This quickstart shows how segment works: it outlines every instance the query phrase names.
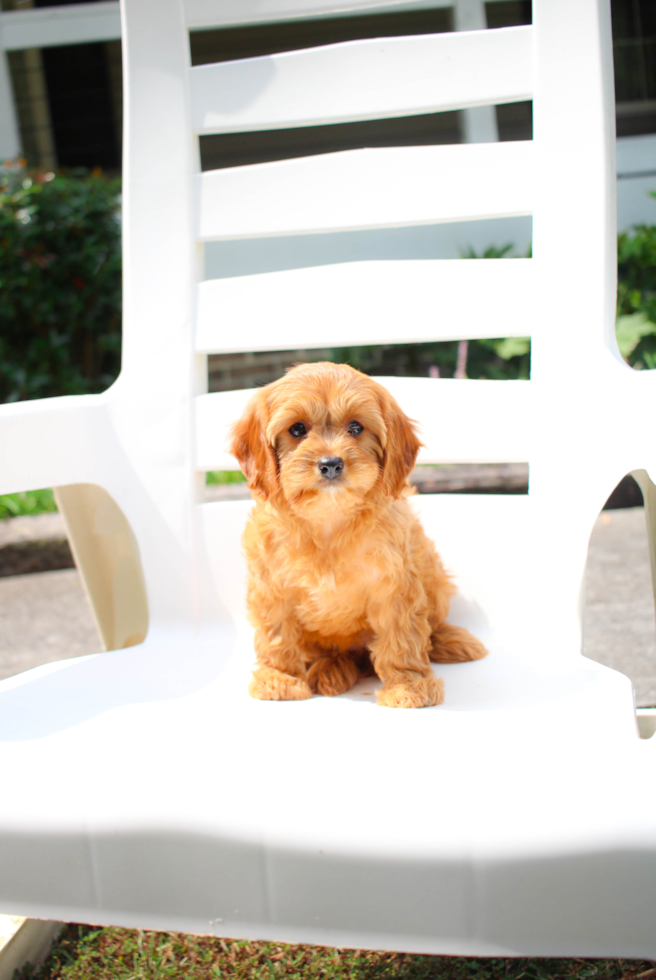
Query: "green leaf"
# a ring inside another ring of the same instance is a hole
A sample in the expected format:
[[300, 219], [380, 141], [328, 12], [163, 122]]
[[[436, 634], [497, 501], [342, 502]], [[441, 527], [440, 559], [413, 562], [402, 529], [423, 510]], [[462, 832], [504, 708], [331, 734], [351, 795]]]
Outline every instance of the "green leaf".
[[642, 338], [651, 335], [656, 335], [656, 325], [649, 320], [644, 312], [635, 313], [618, 317], [616, 323], [616, 336], [620, 352], [624, 358], [628, 358]]
[[474, 259], [482, 258], [485, 259], [495, 259], [507, 257], [514, 247], [512, 243], [501, 246], [490, 246], [479, 255], [471, 245], [461, 251], [461, 258]]
[[514, 357], [526, 355], [530, 350], [530, 338], [516, 337], [509, 337], [496, 342], [495, 345], [495, 351], [498, 356], [504, 360], [508, 360]]

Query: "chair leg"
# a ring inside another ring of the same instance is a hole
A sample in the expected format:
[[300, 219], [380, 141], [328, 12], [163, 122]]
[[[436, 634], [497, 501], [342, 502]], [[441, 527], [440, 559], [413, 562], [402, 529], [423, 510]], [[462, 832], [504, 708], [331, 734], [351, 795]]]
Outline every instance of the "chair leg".
[[654, 602], [656, 608], [656, 487], [645, 470], [636, 470], [631, 474], [639, 485], [643, 495], [649, 547], [652, 578], [652, 588], [654, 595]]
[[55, 497], [64, 521], [74, 557], [92, 606], [97, 625], [106, 650], [125, 648], [143, 642], [148, 630], [148, 611], [145, 585], [137, 544], [127, 519], [110, 495], [99, 486], [88, 484], [55, 487]]

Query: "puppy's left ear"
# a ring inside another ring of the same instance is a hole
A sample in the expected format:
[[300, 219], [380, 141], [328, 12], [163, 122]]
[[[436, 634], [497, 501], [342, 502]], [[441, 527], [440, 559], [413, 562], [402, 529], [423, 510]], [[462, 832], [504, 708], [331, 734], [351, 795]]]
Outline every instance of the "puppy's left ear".
[[415, 432], [415, 423], [405, 415], [389, 393], [385, 392], [383, 407], [383, 413], [386, 423], [386, 431], [387, 439], [384, 451], [382, 478], [382, 486], [387, 495], [398, 498], [407, 484], [407, 479], [414, 466], [419, 449], [422, 445]]
[[244, 414], [232, 428], [230, 451], [237, 459], [251, 489], [267, 499], [279, 489], [278, 479], [278, 464], [274, 449], [266, 439], [267, 409], [264, 394], [258, 394], [249, 403]]

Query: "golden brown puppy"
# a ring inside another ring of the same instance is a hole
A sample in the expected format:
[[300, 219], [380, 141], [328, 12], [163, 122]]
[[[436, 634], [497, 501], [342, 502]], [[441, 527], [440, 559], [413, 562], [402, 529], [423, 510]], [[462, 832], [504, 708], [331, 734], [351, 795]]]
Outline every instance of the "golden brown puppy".
[[443, 682], [434, 676], [429, 663], [476, 660], [486, 655], [485, 647], [466, 630], [445, 623], [454, 586], [407, 500], [409, 479], [420, 445], [412, 424], [389, 393], [374, 380], [343, 364], [299, 364], [281, 379], [259, 390], [234, 428], [231, 450], [238, 460], [256, 500], [243, 537], [249, 569], [248, 604], [258, 662], [249, 687], [252, 697], [271, 700], [306, 699], [314, 693], [340, 695], [373, 669], [383, 682], [377, 703], [392, 707], [422, 707], [443, 702]]

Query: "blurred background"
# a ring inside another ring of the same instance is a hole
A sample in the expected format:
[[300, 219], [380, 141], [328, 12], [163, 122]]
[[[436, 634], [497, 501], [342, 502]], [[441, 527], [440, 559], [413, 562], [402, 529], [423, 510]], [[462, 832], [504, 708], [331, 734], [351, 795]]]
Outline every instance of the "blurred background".
[[[3, 0], [0, 23], [0, 158], [12, 162], [4, 166], [0, 203], [3, 238], [0, 247], [0, 401], [104, 390], [120, 369], [120, 192], [122, 97], [120, 22], [117, 0], [59, 3], [48, 0]], [[618, 300], [618, 338], [623, 355], [636, 368], [652, 368], [656, 354], [656, 236], [656, 113], [656, 6], [652, 0], [612, 0], [616, 100], [620, 290]], [[213, 242], [206, 245], [206, 278], [219, 278], [348, 260], [436, 258], [512, 258], [530, 255], [532, 227], [529, 217], [251, 241]], [[200, 137], [202, 168], [206, 170], [355, 148], [532, 139], [532, 103], [519, 103], [359, 123]], [[190, 32], [192, 65], [257, 56], [359, 38], [502, 27], [531, 23], [531, 0], [439, 0], [431, 6], [419, 0], [411, 10]], [[530, 372], [530, 340], [499, 338], [486, 341], [222, 355], [209, 357], [208, 389], [221, 390], [268, 383], [297, 360], [340, 359], [370, 373], [524, 379]], [[586, 248], [585, 228], [563, 227], [563, 249], [573, 256]]]

